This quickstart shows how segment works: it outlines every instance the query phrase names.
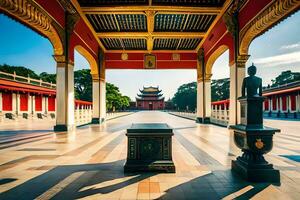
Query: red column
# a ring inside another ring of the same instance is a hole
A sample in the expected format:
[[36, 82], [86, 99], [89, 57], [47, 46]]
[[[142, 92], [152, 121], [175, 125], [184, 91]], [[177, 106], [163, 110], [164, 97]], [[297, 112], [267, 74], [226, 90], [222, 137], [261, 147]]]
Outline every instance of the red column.
[[277, 100], [276, 96], [272, 96], [272, 110], [275, 111], [277, 110]]
[[264, 102], [264, 111], [269, 111], [269, 99], [267, 98]]
[[54, 112], [55, 110], [55, 97], [53, 96], [49, 96], [48, 99], [48, 111], [50, 112]]
[[287, 111], [287, 96], [285, 95], [283, 96], [282, 97], [282, 111]]
[[36, 95], [35, 98], [35, 111], [42, 111], [42, 96], [40, 95]]
[[26, 93], [24, 94], [20, 94], [20, 111], [28, 111], [28, 94]]
[[291, 94], [290, 96], [291, 100], [291, 111], [295, 111], [296, 109], [296, 95], [295, 94]]
[[12, 111], [12, 93], [4, 93], [6, 92], [2, 93], [2, 99], [3, 111]]

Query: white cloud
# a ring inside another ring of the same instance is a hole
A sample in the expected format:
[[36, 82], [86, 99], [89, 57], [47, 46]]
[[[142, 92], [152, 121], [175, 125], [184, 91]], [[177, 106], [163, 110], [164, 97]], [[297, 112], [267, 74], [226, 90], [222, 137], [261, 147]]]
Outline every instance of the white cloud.
[[300, 46], [300, 42], [297, 43], [288, 45], [281, 46], [280, 50], [281, 49], [292, 49], [299, 48]]
[[256, 64], [258, 64], [266, 67], [284, 65], [288, 65], [292, 64], [299, 63], [300, 66], [300, 51], [296, 51], [296, 52], [289, 53], [278, 55], [268, 57], [264, 58], [255, 59], [253, 62]]

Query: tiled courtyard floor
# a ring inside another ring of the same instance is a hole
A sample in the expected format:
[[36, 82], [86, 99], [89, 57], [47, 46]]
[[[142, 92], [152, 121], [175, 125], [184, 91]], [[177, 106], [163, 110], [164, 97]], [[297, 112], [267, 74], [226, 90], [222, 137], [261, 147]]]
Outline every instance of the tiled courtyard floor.
[[[81, 127], [72, 133], [60, 133], [56, 134], [51, 131], [54, 121], [50, 122], [34, 120], [26, 124], [22, 122], [9, 128], [10, 132], [3, 132], [9, 129], [1, 124], [0, 133], [0, 199], [115, 199], [250, 199], [300, 199], [300, 164], [280, 155], [300, 155], [300, 122], [294, 121], [266, 120], [265, 124], [277, 128], [282, 128], [282, 132], [276, 135], [273, 151], [267, 157], [281, 173], [281, 183], [276, 185], [268, 184], [257, 184], [246, 182], [230, 172], [230, 163], [241, 151], [234, 146], [232, 135], [228, 129], [212, 125], [200, 125], [190, 120], [177, 117], [166, 113], [152, 111], [154, 112], [140, 112], [108, 121], [101, 126], [95, 125]], [[176, 168], [176, 174], [154, 173], [123, 174], [123, 167], [126, 157], [126, 142], [125, 131], [131, 124], [138, 122], [165, 122], [174, 128], [175, 134], [173, 138], [173, 157]], [[13, 129], [19, 129], [19, 132], [14, 132]]]

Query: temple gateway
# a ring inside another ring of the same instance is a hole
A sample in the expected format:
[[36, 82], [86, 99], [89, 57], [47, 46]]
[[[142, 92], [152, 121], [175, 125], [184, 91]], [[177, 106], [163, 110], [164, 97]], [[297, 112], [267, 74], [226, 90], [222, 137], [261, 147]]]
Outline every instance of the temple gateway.
[[161, 94], [161, 90], [159, 90], [159, 87], [155, 87], [149, 86], [151, 87], [143, 87], [143, 90], [139, 90], [140, 92], [141, 93], [136, 95], [139, 97], [136, 97], [136, 105], [137, 109], [142, 110], [160, 110], [164, 109], [165, 105], [163, 94]]

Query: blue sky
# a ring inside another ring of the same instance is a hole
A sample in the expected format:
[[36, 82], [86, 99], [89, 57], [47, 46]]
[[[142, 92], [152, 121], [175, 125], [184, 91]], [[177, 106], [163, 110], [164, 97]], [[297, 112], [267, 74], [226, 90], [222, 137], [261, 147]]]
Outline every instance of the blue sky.
[[[300, 29], [299, 25], [300, 17], [300, 12], [297, 13], [288, 18], [264, 34], [253, 41], [250, 47], [249, 53], [251, 56], [247, 63], [248, 67], [253, 61], [258, 69], [258, 76], [262, 77], [265, 84], [271, 83], [271, 79], [275, 77], [285, 70], [300, 71]], [[21, 24], [3, 15], [0, 15], [0, 64], [18, 65], [27, 67], [39, 73], [44, 72], [55, 73], [56, 65], [52, 56], [53, 49], [49, 41]], [[114, 84], [119, 87], [122, 93], [129, 96], [134, 99], [139, 88], [146, 86], [159, 86], [163, 91], [166, 98], [172, 97], [180, 85], [186, 83], [191, 82], [196, 80], [196, 70], [107, 70], [107, 81]], [[229, 67], [228, 50], [217, 59], [213, 67], [213, 79], [224, 78], [229, 77]], [[75, 69], [89, 68], [87, 61], [79, 54], [75, 51]]]

